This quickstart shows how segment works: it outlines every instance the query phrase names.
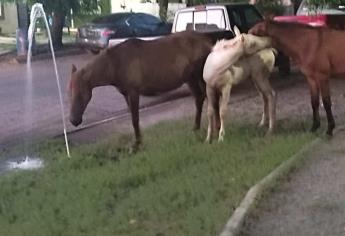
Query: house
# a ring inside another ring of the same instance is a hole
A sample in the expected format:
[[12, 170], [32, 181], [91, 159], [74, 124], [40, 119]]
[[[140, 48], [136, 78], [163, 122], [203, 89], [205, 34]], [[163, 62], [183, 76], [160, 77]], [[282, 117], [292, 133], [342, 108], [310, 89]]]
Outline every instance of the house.
[[[154, 15], [158, 17], [159, 17], [159, 5], [157, 1], [158, 0], [111, 0], [111, 11], [112, 13], [123, 12], [142, 12]], [[169, 2], [168, 6], [167, 19], [168, 21], [172, 21], [175, 13], [178, 9], [186, 7], [186, 1], [184, 0], [176, 0], [175, 2], [171, 1], [171, 3]]]
[[0, 34], [6, 34], [13, 35], [16, 33], [16, 29], [19, 28], [27, 28], [28, 24], [28, 14], [27, 5], [23, 3], [0, 3]]

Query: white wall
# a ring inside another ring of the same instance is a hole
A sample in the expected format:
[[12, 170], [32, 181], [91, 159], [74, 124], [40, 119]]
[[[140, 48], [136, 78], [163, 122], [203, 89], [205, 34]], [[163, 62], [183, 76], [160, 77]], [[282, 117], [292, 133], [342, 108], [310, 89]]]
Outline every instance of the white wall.
[[12, 3], [5, 3], [4, 6], [4, 19], [0, 18], [0, 24], [1, 32], [7, 34], [15, 34], [18, 23], [17, 11], [16, 4]]
[[[140, 0], [112, 0], [111, 3], [111, 11], [112, 13], [121, 12], [127, 12], [131, 11], [136, 12], [142, 12], [151, 14], [156, 16], [159, 17], [159, 5], [153, 0], [151, 2], [143, 3], [142, 4]], [[169, 3], [168, 8], [168, 13], [167, 15], [168, 21], [172, 21], [175, 13], [178, 9], [183, 8], [187, 5], [183, 3]]]

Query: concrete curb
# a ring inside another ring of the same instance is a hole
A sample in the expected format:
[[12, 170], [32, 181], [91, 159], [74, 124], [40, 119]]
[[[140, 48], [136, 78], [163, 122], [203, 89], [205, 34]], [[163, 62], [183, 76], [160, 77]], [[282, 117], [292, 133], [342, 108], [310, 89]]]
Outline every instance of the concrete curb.
[[[77, 49], [71, 49], [60, 51], [55, 51], [55, 57], [60, 57], [72, 55], [77, 55], [81, 54], [86, 53], [84, 50], [76, 48]], [[47, 53], [39, 54], [35, 55], [32, 57], [32, 61], [35, 61], [48, 59], [52, 58], [52, 54], [49, 52]], [[27, 58], [26, 56], [22, 57], [18, 57], [17, 55], [16, 60], [19, 63], [26, 63]]]
[[250, 211], [255, 205], [260, 198], [263, 192], [272, 187], [276, 182], [276, 181], [287, 173], [300, 162], [303, 161], [306, 156], [307, 155], [303, 155], [310, 150], [315, 146], [320, 143], [323, 139], [321, 138], [317, 138], [306, 145], [294, 155], [284, 162], [274, 170], [268, 175], [255, 185], [249, 189], [249, 190], [226, 224], [220, 236], [237, 236], [240, 232], [240, 230], [243, 224], [245, 217], [247, 217]]
[[[61, 57], [71, 55], [77, 55], [86, 53], [86, 51], [85, 50], [80, 48], [76, 45], [70, 44], [66, 44], [65, 46], [66, 48], [62, 50], [55, 50], [55, 56], [57, 57]], [[20, 63], [26, 63], [27, 56], [18, 56], [16, 52], [16, 50], [11, 50], [0, 54], [0, 62], [6, 62], [15, 60], [15, 62]], [[40, 45], [40, 47], [37, 54], [32, 56], [32, 61], [35, 61], [48, 59], [52, 58], [52, 55], [48, 46], [44, 45]]]

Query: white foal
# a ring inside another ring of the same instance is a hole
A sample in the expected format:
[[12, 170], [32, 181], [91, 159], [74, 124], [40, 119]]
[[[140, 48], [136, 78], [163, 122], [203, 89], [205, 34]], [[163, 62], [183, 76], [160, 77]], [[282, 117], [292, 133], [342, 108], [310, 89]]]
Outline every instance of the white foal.
[[[208, 131], [206, 141], [210, 143], [216, 119], [220, 120], [220, 126], [218, 140], [223, 141], [225, 133], [224, 122], [224, 118], [229, 100], [232, 86], [248, 78], [252, 79], [256, 87], [262, 96], [264, 103], [264, 109], [261, 121], [259, 125], [264, 125], [269, 117], [269, 133], [273, 131], [275, 120], [275, 106], [276, 102], [275, 93], [270, 84], [268, 79], [274, 67], [276, 50], [272, 48], [262, 49], [270, 46], [271, 42], [269, 38], [249, 35], [244, 34], [240, 35], [238, 30], [237, 35], [233, 40], [224, 40], [217, 42], [212, 51], [209, 55], [205, 63], [203, 76], [206, 83], [206, 87], [208, 102]], [[252, 55], [244, 56], [243, 55], [252, 53]], [[261, 49], [263, 50], [256, 52]]]

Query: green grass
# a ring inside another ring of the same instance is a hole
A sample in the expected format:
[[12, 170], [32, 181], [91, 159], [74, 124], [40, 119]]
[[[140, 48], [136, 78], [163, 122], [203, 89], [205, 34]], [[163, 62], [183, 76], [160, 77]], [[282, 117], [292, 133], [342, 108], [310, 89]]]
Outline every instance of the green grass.
[[0, 52], [3, 51], [13, 50], [16, 49], [16, 45], [14, 44], [7, 44], [1, 43], [0, 46]]
[[191, 131], [191, 120], [186, 121], [161, 123], [144, 131], [144, 146], [142, 151], [134, 155], [119, 152], [119, 148], [130, 140], [129, 136], [116, 136], [111, 139], [92, 145], [72, 147], [72, 159], [67, 159], [62, 141], [52, 141], [39, 146], [39, 155], [45, 158], [46, 168], [34, 172], [22, 171], [9, 173], [0, 177], [0, 235], [33, 235], [37, 236], [56, 235], [82, 235], [151, 236], [218, 235], [231, 214], [249, 188], [289, 157], [295, 153], [306, 143], [316, 137], [303, 131], [305, 124], [290, 121], [280, 122], [277, 133], [271, 137], [264, 137], [263, 130], [259, 130], [253, 125], [232, 125], [227, 127], [226, 140], [222, 143], [206, 144], [202, 142], [206, 131], [196, 134]]

